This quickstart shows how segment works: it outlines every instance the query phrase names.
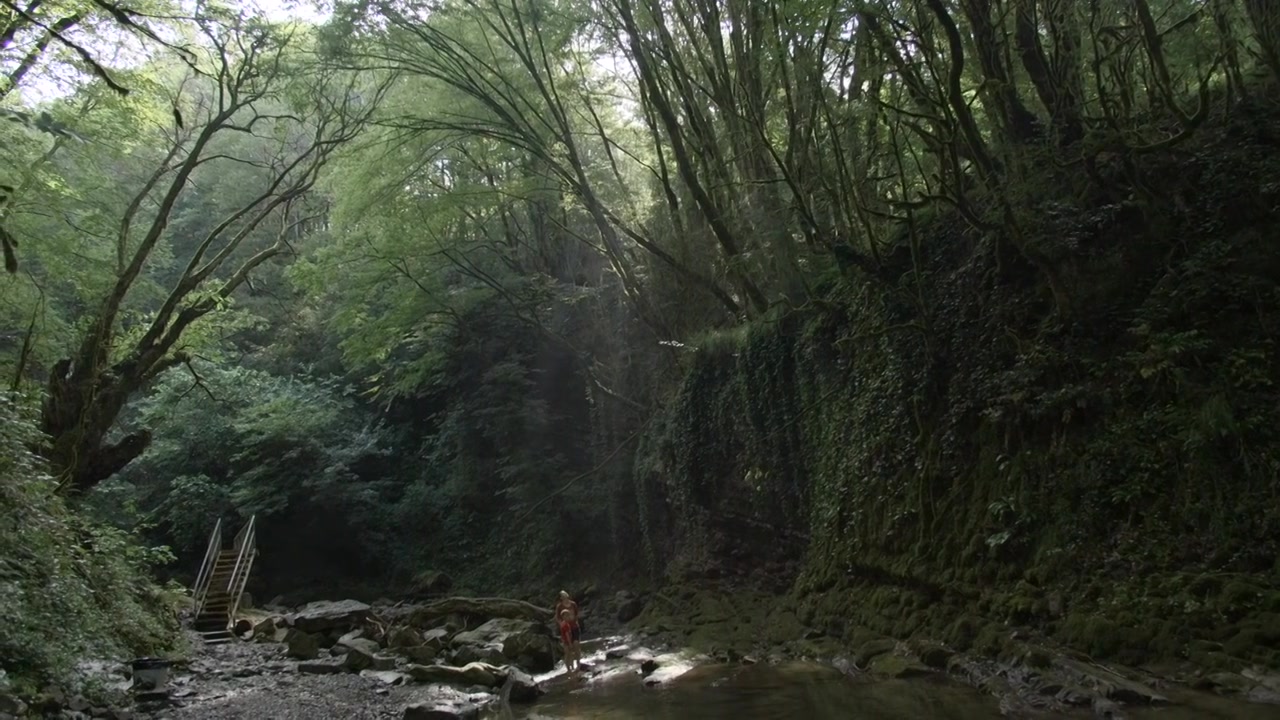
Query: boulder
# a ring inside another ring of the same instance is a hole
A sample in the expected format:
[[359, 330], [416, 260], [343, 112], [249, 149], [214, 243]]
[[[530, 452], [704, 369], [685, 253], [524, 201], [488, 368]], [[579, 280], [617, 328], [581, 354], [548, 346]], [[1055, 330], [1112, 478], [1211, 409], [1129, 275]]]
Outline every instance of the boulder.
[[440, 619], [455, 616], [475, 618], [511, 618], [542, 622], [550, 621], [552, 613], [550, 608], [540, 607], [524, 601], [504, 598], [449, 597], [420, 606], [414, 609], [409, 617], [409, 623], [416, 627], [436, 627]]
[[410, 665], [404, 670], [417, 682], [452, 684], [466, 686], [476, 685], [488, 688], [496, 687], [503, 672], [498, 668], [486, 663], [473, 662], [461, 667], [441, 665]]
[[507, 636], [501, 647], [501, 653], [506, 659], [522, 668], [538, 673], [551, 671], [556, 666], [559, 644], [547, 632], [522, 632]]
[[539, 622], [518, 619], [494, 618], [472, 630], [458, 633], [452, 639], [453, 646], [468, 645], [502, 644], [508, 636], [527, 632], [551, 635], [548, 626]]
[[353, 600], [343, 600], [341, 601], [321, 601], [310, 603], [288, 617], [288, 624], [296, 629], [310, 633], [320, 633], [335, 630], [344, 631], [362, 623], [370, 617], [371, 609], [369, 605]]
[[882, 676], [897, 679], [902, 679], [926, 675], [930, 672], [928, 668], [912, 659], [893, 653], [885, 653], [877, 656], [871, 661], [869, 669], [871, 673]]
[[283, 641], [287, 647], [286, 653], [291, 657], [302, 660], [315, 660], [319, 655], [320, 647], [318, 639], [314, 635], [295, 628], [290, 628], [286, 633]]
[[615, 599], [616, 607], [616, 616], [619, 622], [629, 622], [639, 616], [644, 608], [644, 603], [640, 598], [627, 591], [622, 591], [617, 594]]
[[377, 653], [381, 650], [381, 646], [375, 641], [361, 637], [351, 637], [349, 634], [339, 639], [335, 645], [350, 649], [357, 649], [371, 655]]
[[277, 629], [277, 618], [273, 616], [269, 616], [258, 621], [253, 627], [253, 637], [259, 641], [268, 640], [274, 637]]
[[448, 645], [451, 637], [451, 633], [449, 629], [444, 627], [429, 629], [422, 636], [422, 644], [426, 646], [441, 649]]
[[505, 665], [508, 659], [503, 654], [500, 646], [490, 645], [465, 645], [453, 651], [450, 656], [451, 663], [459, 666], [477, 662], [486, 663], [494, 665]]
[[557, 645], [546, 625], [542, 623], [516, 619], [495, 618], [473, 630], [461, 632], [452, 637], [451, 643], [454, 648], [453, 659], [456, 665], [479, 661], [499, 665], [511, 662], [535, 672], [543, 672], [554, 669]]
[[7, 715], [18, 717], [24, 717], [27, 712], [27, 708], [26, 703], [14, 696], [0, 692], [0, 716]]
[[396, 651], [415, 664], [430, 664], [436, 660], [440, 653], [438, 647], [422, 646], [399, 648]]
[[412, 628], [400, 626], [392, 628], [387, 634], [387, 646], [391, 648], [399, 648], [419, 646], [423, 644], [423, 638]]
[[372, 669], [373, 663], [373, 654], [357, 647], [347, 646], [347, 652], [345, 656], [343, 664], [349, 670], [356, 672], [367, 669]]
[[438, 571], [425, 571], [416, 576], [408, 593], [409, 599], [422, 599], [446, 594], [453, 588], [453, 579], [445, 573]]
[[507, 670], [508, 698], [511, 702], [520, 703], [533, 702], [542, 694], [542, 690], [533, 677], [515, 667], [510, 666]]

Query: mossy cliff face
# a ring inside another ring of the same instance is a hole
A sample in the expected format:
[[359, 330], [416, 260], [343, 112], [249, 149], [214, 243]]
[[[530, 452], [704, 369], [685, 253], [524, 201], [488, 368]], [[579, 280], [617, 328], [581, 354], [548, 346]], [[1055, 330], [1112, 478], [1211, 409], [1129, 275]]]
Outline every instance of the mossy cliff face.
[[1258, 119], [1203, 134], [1200, 145], [1169, 158], [1148, 158], [1123, 199], [1040, 205], [1028, 214], [1038, 255], [1052, 259], [1059, 293], [1049, 293], [1038, 272], [996, 260], [986, 239], [946, 218], [922, 230], [924, 264], [887, 284], [850, 278], [831, 290], [820, 309], [801, 310], [700, 347], [676, 399], [640, 451], [636, 474], [642, 521], [655, 570], [678, 576], [729, 574], [785, 582], [807, 622], [839, 636], [857, 625], [900, 637], [927, 634], [961, 648], [1000, 654], [1013, 627], [1047, 634], [1089, 654], [1125, 660], [1187, 658], [1207, 666], [1280, 665], [1280, 497], [1280, 247], [1280, 164], [1261, 142]]

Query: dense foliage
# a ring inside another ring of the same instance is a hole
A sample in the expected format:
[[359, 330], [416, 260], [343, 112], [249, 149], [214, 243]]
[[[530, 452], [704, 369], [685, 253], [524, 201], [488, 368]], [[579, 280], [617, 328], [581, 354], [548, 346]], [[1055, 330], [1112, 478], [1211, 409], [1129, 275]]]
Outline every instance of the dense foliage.
[[141, 548], [127, 533], [72, 512], [54, 491], [54, 483], [45, 463], [28, 449], [38, 438], [30, 405], [14, 395], [0, 395], [0, 599], [0, 690], [16, 682], [20, 691], [38, 688], [40, 682], [67, 680], [78, 663], [89, 659], [137, 656], [171, 650], [177, 625], [175, 596], [155, 586], [152, 572], [172, 558], [166, 550]]
[[[993, 621], [1036, 618], [1080, 645], [1094, 641], [1103, 604], [1068, 573], [1265, 576], [1276, 542], [1274, 254], [1261, 240], [1275, 227], [1275, 84], [1280, 78], [1280, 12], [1262, 0], [876, 0], [836, 3], [693, 0], [340, 0], [321, 24], [274, 20], [239, 4], [45, 1], [29, 8], [0, 3], [0, 159], [0, 233], [9, 272], [0, 283], [0, 365], [11, 388], [39, 398], [38, 435], [22, 435], [53, 478], [14, 466], [62, 533], [91, 532], [173, 548], [177, 577], [192, 575], [217, 517], [236, 527], [256, 515], [264, 553], [251, 589], [270, 596], [394, 592], [425, 570], [447, 571], [464, 591], [538, 592], [588, 578], [659, 579], [672, 572], [737, 569], [798, 581], [830, 617], [848, 610], [848, 578], [893, 578], [986, 605]], [[1036, 612], [1048, 579], [1020, 575], [1030, 566], [1090, 598], [1070, 619]], [[1236, 589], [1223, 613], [1256, 612], [1265, 601]]]

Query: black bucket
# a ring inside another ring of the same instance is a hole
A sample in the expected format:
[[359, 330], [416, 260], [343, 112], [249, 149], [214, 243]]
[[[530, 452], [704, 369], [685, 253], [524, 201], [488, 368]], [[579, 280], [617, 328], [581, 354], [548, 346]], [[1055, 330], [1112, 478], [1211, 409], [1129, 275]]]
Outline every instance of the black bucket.
[[140, 690], [153, 690], [161, 688], [167, 683], [171, 661], [157, 658], [140, 658], [132, 661], [131, 665], [133, 682], [133, 688]]

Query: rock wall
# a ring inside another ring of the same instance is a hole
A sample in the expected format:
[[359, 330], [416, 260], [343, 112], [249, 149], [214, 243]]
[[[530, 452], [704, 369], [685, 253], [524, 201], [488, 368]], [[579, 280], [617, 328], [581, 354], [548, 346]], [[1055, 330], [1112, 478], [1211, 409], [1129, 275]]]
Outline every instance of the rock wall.
[[1041, 632], [1098, 656], [1126, 659], [1189, 658], [1210, 667], [1280, 663], [1280, 392], [1280, 252], [1273, 240], [1280, 227], [1280, 165], [1265, 143], [1275, 118], [1242, 115], [1232, 125], [1204, 132], [1197, 146], [1143, 159], [1135, 174], [1112, 178], [1111, 192], [1068, 201], [1047, 192], [1023, 218], [1033, 264], [995, 253], [992, 241], [946, 216], [921, 229], [920, 264], [900, 263], [890, 281], [846, 278], [830, 286], [820, 302], [702, 346], [670, 409], [644, 443], [636, 468], [637, 495], [650, 563], [669, 578], [726, 575], [789, 586], [809, 621], [837, 635], [858, 624], [900, 637], [926, 633], [959, 647], [1000, 653], [1012, 629]]

